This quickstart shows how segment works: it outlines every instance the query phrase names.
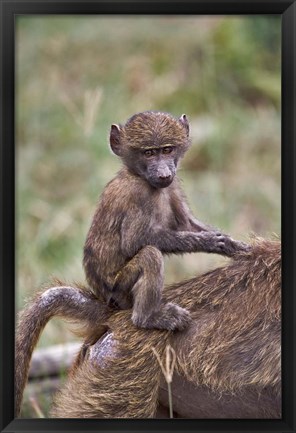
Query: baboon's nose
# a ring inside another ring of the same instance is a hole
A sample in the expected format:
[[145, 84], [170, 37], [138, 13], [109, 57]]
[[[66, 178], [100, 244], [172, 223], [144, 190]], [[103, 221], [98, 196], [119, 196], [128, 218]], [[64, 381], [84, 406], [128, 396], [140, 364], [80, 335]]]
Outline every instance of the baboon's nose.
[[167, 180], [172, 176], [169, 174], [161, 174], [160, 176], [159, 174], [159, 179], [163, 180]]
[[162, 167], [159, 167], [157, 175], [160, 180], [167, 180], [171, 178], [171, 170], [166, 166]]

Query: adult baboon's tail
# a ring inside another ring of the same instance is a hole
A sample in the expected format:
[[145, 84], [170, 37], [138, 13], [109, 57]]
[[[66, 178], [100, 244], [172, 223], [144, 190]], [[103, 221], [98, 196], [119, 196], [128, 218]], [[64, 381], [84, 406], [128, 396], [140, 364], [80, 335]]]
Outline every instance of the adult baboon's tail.
[[44, 328], [50, 319], [55, 316], [61, 317], [67, 319], [73, 323], [79, 323], [80, 329], [83, 324], [86, 332], [89, 336], [94, 328], [98, 334], [100, 329], [100, 324], [103, 329], [104, 322], [110, 315], [111, 310], [102, 302], [89, 290], [85, 288], [68, 286], [60, 284], [49, 288], [48, 288], [34, 297], [19, 315], [16, 333], [15, 358], [15, 415], [19, 415], [24, 388], [28, 378], [29, 368], [31, 357], [34, 349]]

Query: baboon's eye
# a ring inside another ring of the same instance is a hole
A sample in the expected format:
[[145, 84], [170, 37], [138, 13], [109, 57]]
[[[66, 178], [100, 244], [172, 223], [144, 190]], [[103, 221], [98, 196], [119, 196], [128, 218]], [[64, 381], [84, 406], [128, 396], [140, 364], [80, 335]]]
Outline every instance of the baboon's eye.
[[153, 155], [154, 155], [155, 151], [154, 153], [153, 149], [148, 149], [144, 151], [144, 155], [147, 157], [149, 157]]
[[162, 151], [163, 154], [168, 154], [172, 152], [173, 151], [173, 147], [171, 146], [167, 146], [163, 148]]

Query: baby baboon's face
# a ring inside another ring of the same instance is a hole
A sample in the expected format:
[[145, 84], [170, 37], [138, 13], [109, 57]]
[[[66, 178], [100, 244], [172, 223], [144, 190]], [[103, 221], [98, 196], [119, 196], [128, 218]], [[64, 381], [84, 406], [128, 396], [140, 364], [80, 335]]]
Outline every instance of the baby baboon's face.
[[156, 188], [164, 188], [170, 185], [173, 180], [176, 173], [177, 165], [180, 158], [184, 155], [190, 144], [188, 135], [189, 131], [189, 126], [185, 114], [178, 119], [167, 113], [155, 112], [143, 112], [132, 116], [123, 127], [112, 127], [110, 138], [110, 142], [112, 150], [121, 157], [124, 163], [134, 172], [146, 180], [152, 186]]
[[135, 166], [137, 173], [148, 181], [150, 185], [156, 188], [164, 188], [170, 185], [174, 178], [176, 172], [177, 164], [179, 157], [177, 148], [171, 144], [164, 144], [166, 145], [153, 146], [141, 149], [138, 153], [137, 159], [135, 162]]

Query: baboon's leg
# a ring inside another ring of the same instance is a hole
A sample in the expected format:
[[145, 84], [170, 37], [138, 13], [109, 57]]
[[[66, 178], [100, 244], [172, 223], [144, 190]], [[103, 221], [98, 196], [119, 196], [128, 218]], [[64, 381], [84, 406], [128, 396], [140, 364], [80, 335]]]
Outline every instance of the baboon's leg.
[[164, 268], [163, 257], [160, 251], [156, 248], [152, 246], [146, 246], [139, 251], [127, 264], [122, 270], [114, 288], [114, 299], [120, 305], [122, 300], [120, 296], [129, 289], [131, 291], [133, 302], [133, 309], [132, 320], [135, 325], [140, 327], [172, 330], [176, 329], [180, 330], [187, 327], [190, 320], [189, 313], [184, 309], [172, 303], [164, 304], [161, 300], [161, 294], [164, 281]]

